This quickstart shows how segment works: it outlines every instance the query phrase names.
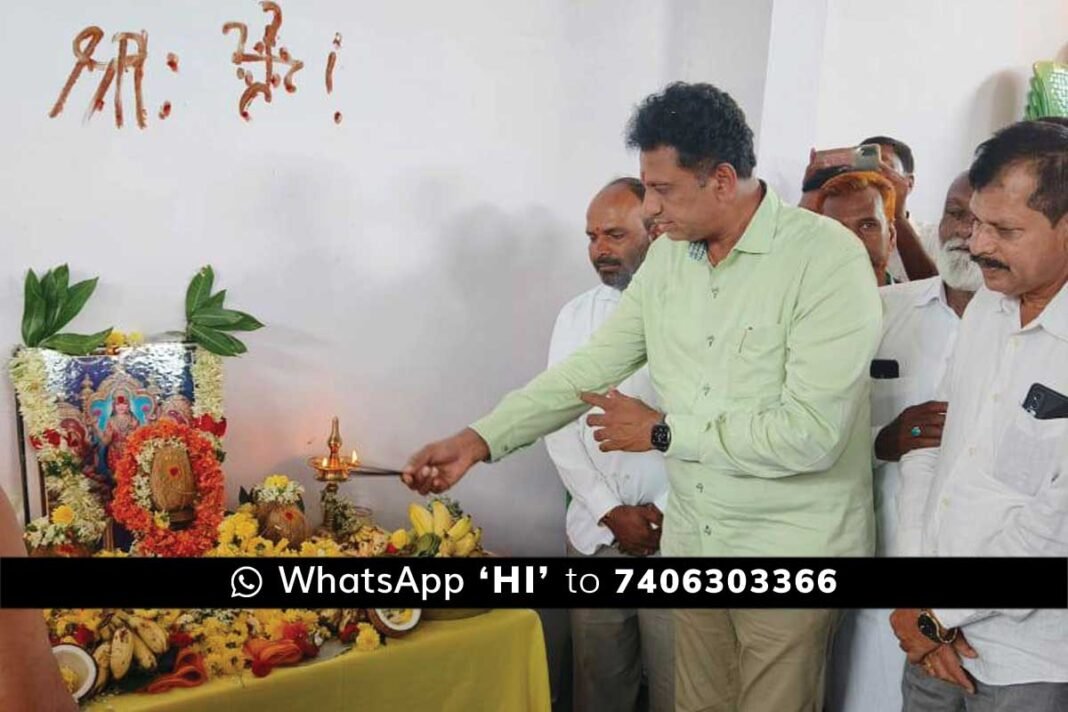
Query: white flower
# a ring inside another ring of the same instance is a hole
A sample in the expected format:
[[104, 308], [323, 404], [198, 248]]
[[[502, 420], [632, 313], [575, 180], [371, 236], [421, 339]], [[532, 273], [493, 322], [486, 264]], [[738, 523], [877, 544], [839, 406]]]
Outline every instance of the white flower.
[[191, 372], [194, 388], [194, 395], [193, 412], [194, 416], [209, 415], [217, 422], [223, 418], [223, 361], [221, 357], [198, 346], [194, 353]]

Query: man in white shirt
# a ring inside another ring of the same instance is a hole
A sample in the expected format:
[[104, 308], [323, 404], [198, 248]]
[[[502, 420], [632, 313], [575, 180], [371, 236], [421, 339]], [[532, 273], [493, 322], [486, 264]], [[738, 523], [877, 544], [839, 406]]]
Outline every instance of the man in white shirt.
[[[653, 451], [643, 453], [601, 452], [592, 427], [581, 417], [545, 439], [547, 449], [571, 498], [567, 514], [568, 555], [575, 556], [647, 556], [659, 551], [660, 526], [667, 499], [668, 485], [663, 454]], [[648, 683], [649, 709], [654, 712], [674, 710], [673, 619], [671, 610], [577, 609], [571, 611], [576, 712], [631, 711], [637, 708], [643, 669]], [[565, 304], [556, 321], [550, 348], [549, 367], [583, 346], [617, 306], [623, 291], [643, 260], [651, 239], [640, 213], [645, 187], [635, 178], [621, 178], [609, 184], [594, 197], [586, 213], [589, 257], [603, 283]], [[659, 403], [645, 366], [620, 385], [618, 390], [654, 406]]]
[[[934, 400], [953, 350], [962, 313], [983, 280], [979, 267], [971, 260], [968, 245], [974, 220], [969, 207], [972, 191], [966, 171], [955, 179], [948, 189], [938, 230], [939, 251], [936, 256], [940, 277], [886, 286], [880, 290], [884, 308], [884, 335], [872, 365], [872, 414], [875, 470], [874, 495], [877, 530], [876, 556], [920, 556], [919, 526], [927, 490], [901, 486], [898, 463], [902, 456], [913, 449], [936, 447], [940, 442], [946, 404]], [[832, 712], [901, 712], [901, 679], [906, 659], [886, 621], [890, 611], [881, 609], [853, 610], [844, 615], [834, 643], [828, 695], [828, 709]]]
[[[922, 550], [926, 556], [1068, 556], [1068, 402], [1068, 275], [1068, 128], [1036, 122], [1021, 122], [1007, 127], [980, 146], [968, 176], [975, 190], [970, 205], [977, 220], [969, 248], [982, 269], [987, 289], [980, 290], [966, 312], [942, 389], [949, 405], [941, 447], [913, 451], [900, 461], [903, 480], [930, 483], [923, 519]], [[945, 710], [975, 712], [1053, 712], [1068, 709], [1068, 610], [1033, 610], [897, 609], [890, 620], [910, 663], [903, 682], [905, 712]], [[982, 585], [982, 581], [960, 581], [961, 588]]]

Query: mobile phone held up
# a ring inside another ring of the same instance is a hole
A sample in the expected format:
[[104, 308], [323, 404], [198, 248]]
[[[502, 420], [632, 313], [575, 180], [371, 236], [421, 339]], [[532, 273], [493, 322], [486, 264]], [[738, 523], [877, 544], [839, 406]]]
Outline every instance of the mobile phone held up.
[[812, 160], [812, 164], [819, 168], [834, 166], [848, 166], [851, 170], [862, 171], [875, 171], [879, 170], [880, 154], [880, 148], [878, 144], [864, 144], [859, 146], [816, 151]]

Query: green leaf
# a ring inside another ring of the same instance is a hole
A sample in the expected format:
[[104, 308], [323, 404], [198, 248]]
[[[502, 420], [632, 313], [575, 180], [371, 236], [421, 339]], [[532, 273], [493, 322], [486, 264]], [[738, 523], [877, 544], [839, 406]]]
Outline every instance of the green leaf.
[[264, 325], [251, 315], [244, 312], [234, 311], [240, 318], [236, 323], [225, 328], [230, 331], [254, 331], [264, 327]]
[[36, 274], [30, 269], [27, 274], [24, 287], [24, 311], [22, 325], [22, 334], [25, 345], [29, 347], [37, 346], [42, 337], [45, 326], [46, 314], [46, 306], [40, 282]]
[[230, 310], [217, 308], [208, 308], [202, 307], [193, 313], [189, 321], [193, 324], [219, 329], [218, 328], [230, 329], [242, 319], [242, 313]]
[[47, 338], [40, 343], [41, 347], [53, 349], [62, 353], [70, 355], [86, 355], [91, 353], [102, 345], [113, 329], [109, 329], [104, 331], [89, 335], [76, 334], [70, 333], [56, 334]]
[[186, 316], [189, 320], [195, 312], [209, 299], [213, 285], [214, 279], [214, 274], [210, 265], [202, 268], [194, 277], [188, 286], [186, 297]]
[[191, 323], [189, 331], [191, 339], [211, 352], [221, 356], [235, 356], [246, 352], [247, 348], [241, 341], [227, 334], [212, 328]]
[[45, 325], [42, 333], [42, 337], [46, 337], [56, 332], [50, 327], [57, 315], [57, 294], [55, 276], [54, 270], [49, 269], [41, 278], [40, 283], [42, 295], [45, 303]]
[[56, 296], [54, 306], [49, 309], [47, 320], [49, 334], [54, 333], [64, 325], [56, 324], [68, 298], [69, 276], [69, 267], [64, 264], [54, 270], [53, 275]]
[[61, 329], [72, 321], [80, 312], [89, 298], [94, 292], [99, 278], [94, 278], [77, 283], [67, 290], [64, 302], [52, 327], [53, 333]]
[[201, 308], [203, 309], [214, 308], [222, 308], [223, 303], [227, 292], [227, 290], [223, 289], [205, 301]]

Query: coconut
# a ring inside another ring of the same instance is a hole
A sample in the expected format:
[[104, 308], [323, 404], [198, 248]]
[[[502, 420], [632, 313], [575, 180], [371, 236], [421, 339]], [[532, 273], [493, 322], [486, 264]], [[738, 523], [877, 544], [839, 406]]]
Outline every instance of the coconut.
[[403, 637], [413, 630], [419, 623], [421, 619], [421, 609], [407, 609], [392, 608], [388, 609], [368, 609], [368, 618], [372, 625], [384, 636], [396, 638]]
[[293, 546], [299, 546], [307, 537], [307, 524], [303, 513], [297, 505], [292, 505], [273, 503], [262, 503], [257, 506], [257, 513], [261, 528], [263, 537], [275, 542], [285, 539]]
[[74, 682], [75, 688], [72, 693], [75, 700], [79, 701], [87, 695], [93, 687], [97, 676], [97, 666], [92, 656], [85, 650], [77, 645], [65, 644], [53, 646], [52, 650], [58, 665], [71, 671], [74, 675]]
[[173, 446], [159, 448], [153, 459], [149, 481], [153, 503], [160, 509], [169, 512], [171, 520], [175, 522], [187, 521], [193, 518], [193, 506], [196, 496], [195, 479], [187, 453], [181, 448]]

